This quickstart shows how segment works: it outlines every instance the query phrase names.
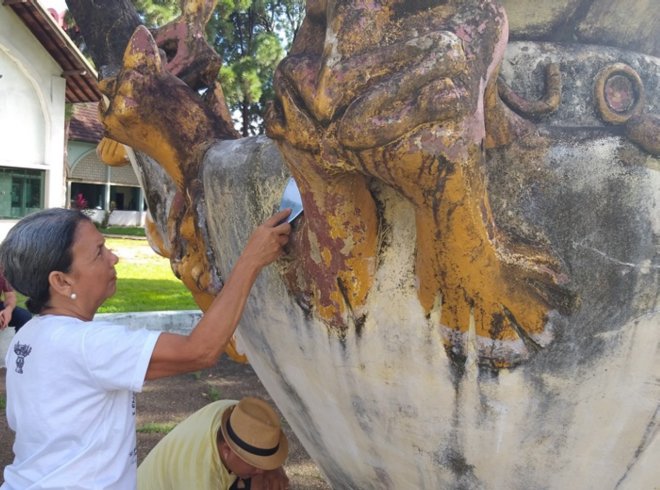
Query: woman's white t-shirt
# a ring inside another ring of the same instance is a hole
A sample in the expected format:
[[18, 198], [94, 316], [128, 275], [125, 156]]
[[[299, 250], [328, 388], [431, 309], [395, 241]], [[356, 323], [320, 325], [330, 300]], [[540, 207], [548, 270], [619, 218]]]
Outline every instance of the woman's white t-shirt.
[[129, 490], [135, 488], [137, 463], [135, 413], [135, 392], [141, 391], [150, 359], [160, 331], [134, 330], [108, 322], [98, 321], [87, 322], [64, 316], [45, 315], [32, 318], [14, 337], [6, 357], [7, 418], [10, 428], [16, 432], [13, 463], [5, 468], [3, 490], [54, 489], [112, 489]]

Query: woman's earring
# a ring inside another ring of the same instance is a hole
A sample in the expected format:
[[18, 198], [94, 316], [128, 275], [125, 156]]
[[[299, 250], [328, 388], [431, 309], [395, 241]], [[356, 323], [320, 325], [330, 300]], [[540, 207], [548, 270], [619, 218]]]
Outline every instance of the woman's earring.
[[77, 296], [75, 292], [73, 293], [71, 293], [70, 296], [71, 300], [76, 300]]

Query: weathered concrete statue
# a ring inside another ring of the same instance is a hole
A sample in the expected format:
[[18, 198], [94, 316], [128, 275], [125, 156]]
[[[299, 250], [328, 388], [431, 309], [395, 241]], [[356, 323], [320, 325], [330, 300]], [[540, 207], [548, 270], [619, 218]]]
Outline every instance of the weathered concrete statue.
[[[660, 13], [645, 0], [526, 0], [404, 1], [308, 0], [305, 22], [274, 78], [277, 95], [267, 116], [267, 137], [237, 139], [215, 77], [219, 63], [201, 35], [214, 1], [183, 1], [181, 19], [150, 34], [124, 4], [124, 44], [97, 27], [88, 40], [102, 75], [102, 115], [109, 137], [133, 148], [154, 221], [150, 236], [203, 308], [217, 291], [253, 226], [275, 211], [289, 175], [296, 177], [306, 212], [296, 223], [289, 255], [260, 276], [239, 331], [238, 345], [331, 485], [338, 489], [656, 488], [660, 479], [660, 315], [658, 304], [660, 277]], [[68, 1], [81, 26], [96, 12], [90, 0]]]

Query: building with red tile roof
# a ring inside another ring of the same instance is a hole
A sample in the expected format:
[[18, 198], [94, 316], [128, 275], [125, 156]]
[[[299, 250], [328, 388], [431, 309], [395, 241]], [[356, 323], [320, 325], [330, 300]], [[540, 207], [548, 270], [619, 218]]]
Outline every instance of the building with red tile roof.
[[[137, 179], [130, 166], [111, 169], [102, 164], [96, 155], [95, 148], [104, 133], [95, 109], [101, 96], [95, 70], [62, 28], [63, 15], [45, 8], [36, 0], [6, 0], [0, 4], [0, 148], [0, 239], [17, 220], [35, 210], [69, 205], [83, 186], [85, 191], [92, 190], [91, 202], [106, 210], [113, 204], [121, 211], [131, 209], [139, 223], [143, 220], [142, 196]], [[66, 105], [75, 107], [70, 129], [71, 141], [66, 141]]]

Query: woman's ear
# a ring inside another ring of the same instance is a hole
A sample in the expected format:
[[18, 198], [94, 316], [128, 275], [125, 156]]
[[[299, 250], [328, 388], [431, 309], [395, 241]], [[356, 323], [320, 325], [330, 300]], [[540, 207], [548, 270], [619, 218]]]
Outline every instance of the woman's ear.
[[67, 276], [64, 272], [58, 271], [51, 271], [48, 276], [49, 284], [53, 292], [69, 297], [71, 293], [71, 285]]

